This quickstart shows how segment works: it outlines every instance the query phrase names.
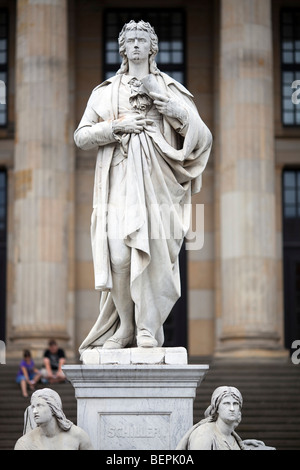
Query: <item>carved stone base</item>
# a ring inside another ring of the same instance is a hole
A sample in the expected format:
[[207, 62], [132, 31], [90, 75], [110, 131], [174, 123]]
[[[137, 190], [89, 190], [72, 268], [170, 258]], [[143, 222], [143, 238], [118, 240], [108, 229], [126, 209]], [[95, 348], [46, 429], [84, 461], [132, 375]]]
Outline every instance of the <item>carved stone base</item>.
[[[63, 369], [67, 377], [74, 386], [77, 403], [77, 424], [89, 434], [94, 448], [101, 450], [175, 450], [176, 446], [184, 434], [193, 424], [193, 404], [197, 388], [209, 369], [209, 365], [168, 364], [164, 363], [156, 364], [115, 364], [75, 365], [66, 365]], [[128, 354], [127, 350], [118, 350], [119, 357]], [[168, 356], [171, 352], [165, 350], [163, 358], [168, 360]], [[110, 354], [115, 354], [112, 349]]]
[[113, 364], [125, 365], [136, 364], [173, 364], [178, 365], [187, 364], [188, 361], [187, 356], [187, 351], [184, 347], [168, 348], [136, 348], [114, 349], [103, 349], [99, 347], [93, 347], [95, 348], [90, 348], [84, 351], [81, 358], [82, 362], [87, 365], [106, 364], [106, 365]]

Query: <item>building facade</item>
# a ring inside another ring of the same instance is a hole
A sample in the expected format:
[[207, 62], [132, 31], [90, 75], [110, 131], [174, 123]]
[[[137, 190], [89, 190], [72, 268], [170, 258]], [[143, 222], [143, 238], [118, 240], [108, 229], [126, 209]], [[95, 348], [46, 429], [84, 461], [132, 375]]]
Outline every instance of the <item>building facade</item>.
[[[182, 296], [166, 324], [166, 344], [187, 346], [189, 355], [284, 356], [300, 336], [300, 91], [300, 6], [298, 0], [175, 0], [129, 1], [125, 4], [116, 0], [0, 0], [0, 85], [6, 94], [0, 96], [0, 339], [6, 341], [7, 357], [18, 357], [25, 346], [37, 356], [51, 338], [56, 338], [70, 356], [75, 355], [79, 345], [86, 336], [98, 315], [99, 295], [94, 286], [90, 231], [90, 222], [96, 152], [76, 149], [72, 135], [80, 120], [92, 89], [116, 71], [120, 63], [117, 41], [119, 30], [130, 18], [148, 20], [155, 28], [160, 40], [159, 68], [181, 82], [192, 92], [201, 117], [211, 130], [214, 138], [213, 150], [203, 178], [203, 189], [192, 198], [194, 231], [199, 240], [204, 232], [204, 247], [183, 250], [181, 256]], [[198, 207], [204, 207], [204, 224], [199, 224]]]

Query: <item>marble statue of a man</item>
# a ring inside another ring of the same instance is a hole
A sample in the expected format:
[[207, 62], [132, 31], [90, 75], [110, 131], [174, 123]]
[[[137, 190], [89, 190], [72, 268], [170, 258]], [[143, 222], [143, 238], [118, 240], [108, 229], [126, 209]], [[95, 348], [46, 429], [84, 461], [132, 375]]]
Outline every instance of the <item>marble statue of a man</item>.
[[31, 405], [25, 410], [24, 425], [24, 435], [17, 440], [14, 450], [93, 450], [89, 437], [85, 431], [68, 420], [63, 411], [60, 397], [56, 391], [48, 388], [44, 388], [33, 393], [31, 397]]
[[100, 346], [104, 348], [145, 347], [163, 346], [163, 324], [180, 295], [178, 256], [190, 223], [190, 209], [191, 195], [200, 191], [202, 173], [208, 161], [212, 143], [211, 133], [201, 119], [193, 102], [192, 95], [179, 83], [167, 75], [159, 71], [154, 59], [158, 51], [158, 38], [149, 23], [131, 21], [123, 27], [119, 37], [119, 50], [123, 61], [116, 75], [102, 83], [93, 90], [80, 123], [74, 135], [76, 145], [82, 149], [98, 149], [95, 177], [91, 232], [95, 282], [95, 288], [101, 291], [100, 314], [94, 326], [80, 348], [81, 353], [89, 347]]
[[272, 447], [268, 447], [263, 442], [254, 439], [242, 440], [235, 430], [241, 421], [241, 413], [243, 402], [242, 396], [239, 390], [235, 387], [221, 386], [214, 391], [211, 398], [211, 404], [204, 413], [205, 418], [191, 428], [183, 437], [175, 449], [180, 450], [276, 450]]

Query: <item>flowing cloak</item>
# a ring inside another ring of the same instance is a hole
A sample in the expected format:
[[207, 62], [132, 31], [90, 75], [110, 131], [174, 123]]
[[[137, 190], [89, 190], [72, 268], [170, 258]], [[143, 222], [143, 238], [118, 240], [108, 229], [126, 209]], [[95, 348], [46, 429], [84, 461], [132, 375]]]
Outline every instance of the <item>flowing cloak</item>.
[[160, 89], [171, 98], [175, 98], [186, 112], [187, 119], [184, 125], [176, 119], [160, 116], [160, 123], [151, 123], [139, 134], [130, 134], [122, 136], [123, 142], [118, 142], [112, 131], [112, 121], [119, 118], [119, 90], [123, 74], [118, 75], [104, 82], [93, 90], [82, 119], [74, 135], [76, 145], [85, 150], [98, 148], [98, 152], [95, 173], [91, 235], [95, 282], [95, 289], [102, 291], [100, 299], [100, 312], [95, 324], [78, 350], [81, 354], [85, 349], [100, 346], [115, 333], [119, 325], [119, 318], [111, 295], [112, 279], [107, 228], [107, 215], [110, 187], [110, 171], [115, 151], [126, 142], [126, 194], [123, 239], [127, 246], [131, 248], [130, 283], [131, 294], [135, 307], [135, 320], [138, 328], [147, 328], [156, 338], [160, 347], [163, 343], [163, 324], [180, 295], [180, 282], [178, 256], [190, 224], [191, 195], [201, 191], [202, 173], [206, 166], [212, 145], [212, 135], [200, 117], [194, 104], [191, 94], [180, 84], [167, 75], [160, 72], [155, 78]]
[[[211, 446], [210, 450], [230, 450], [230, 446], [226, 442], [226, 441], [222, 435], [218, 430], [215, 422], [212, 422], [207, 419], [205, 419], [194, 425], [187, 433], [186, 433], [178, 444], [175, 450], [201, 450], [201, 438], [206, 443], [210, 441]], [[235, 440], [235, 450], [246, 450], [242, 440], [237, 433], [234, 431], [231, 433]], [[198, 433], [197, 434], [197, 438], [199, 442], [199, 449], [190, 449], [190, 445], [189, 442], [191, 437], [194, 432]]]

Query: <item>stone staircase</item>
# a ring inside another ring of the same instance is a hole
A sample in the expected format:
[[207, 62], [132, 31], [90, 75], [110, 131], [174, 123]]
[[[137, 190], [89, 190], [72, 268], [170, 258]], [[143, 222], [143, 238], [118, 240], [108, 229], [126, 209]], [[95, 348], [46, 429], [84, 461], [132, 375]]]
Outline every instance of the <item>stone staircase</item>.
[[[210, 403], [211, 394], [219, 385], [229, 385], [237, 387], [242, 393], [244, 401], [242, 421], [237, 431], [243, 439], [254, 438], [262, 440], [268, 445], [273, 446], [280, 450], [300, 450], [300, 365], [293, 365], [289, 360], [267, 361], [241, 361], [213, 360], [209, 358], [194, 358], [189, 358], [189, 363], [210, 364], [210, 369], [201, 385], [198, 389], [194, 405], [194, 423], [202, 419], [204, 411]], [[12, 364], [8, 365], [0, 365], [0, 450], [12, 450], [17, 439], [22, 435], [23, 425], [23, 416], [25, 409], [29, 403], [29, 399], [23, 398], [19, 387], [15, 382], [15, 377], [18, 366]], [[60, 394], [66, 416], [76, 424], [76, 402], [73, 386], [69, 383], [50, 386]], [[46, 385], [39, 384], [39, 389]]]

